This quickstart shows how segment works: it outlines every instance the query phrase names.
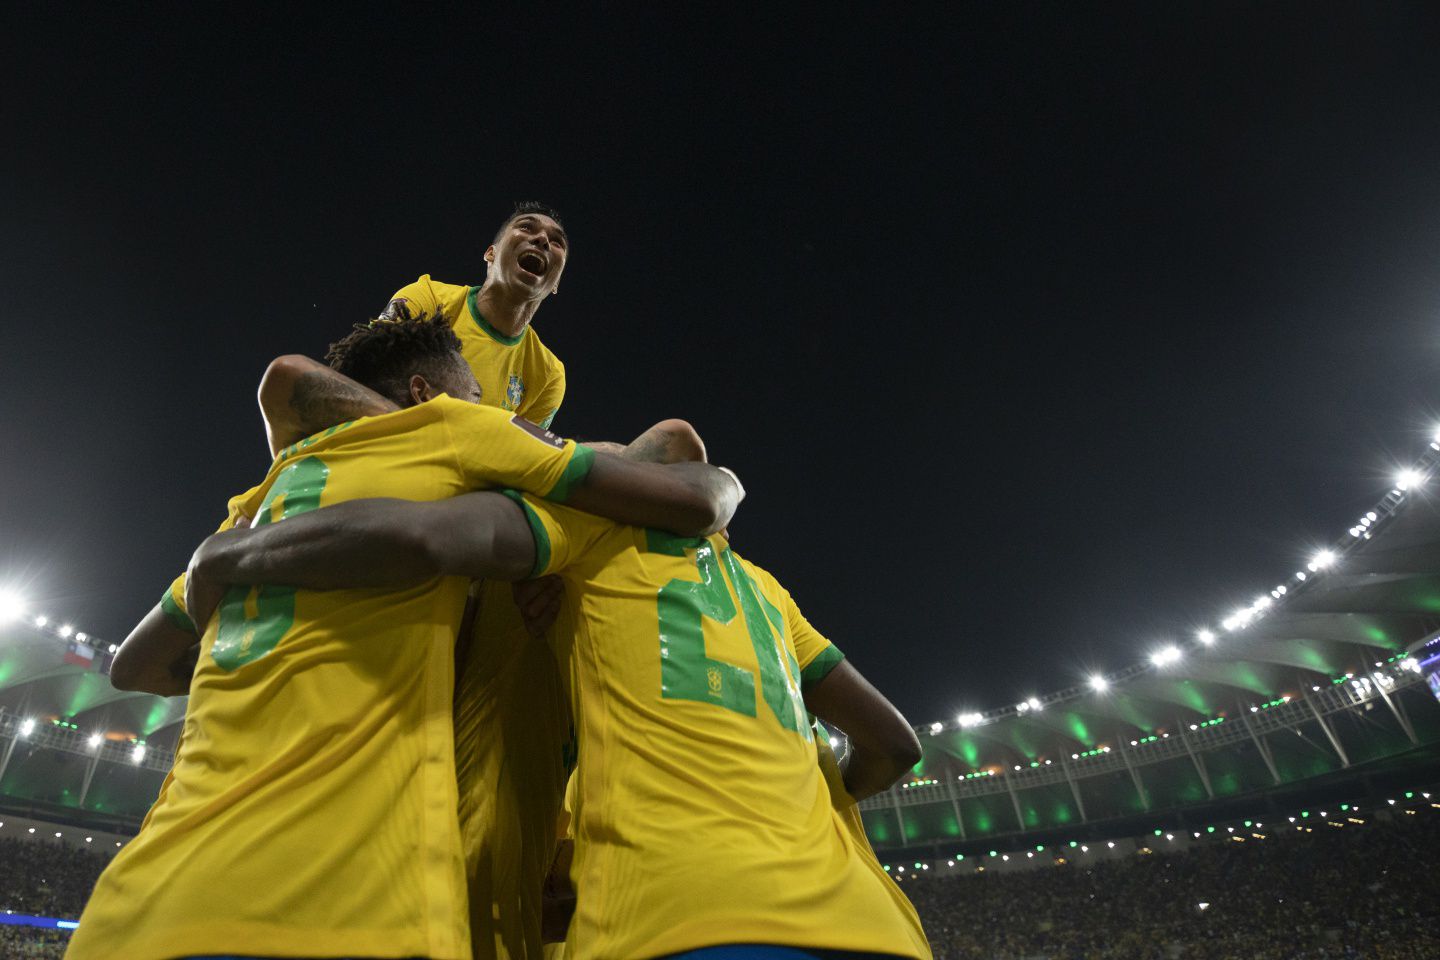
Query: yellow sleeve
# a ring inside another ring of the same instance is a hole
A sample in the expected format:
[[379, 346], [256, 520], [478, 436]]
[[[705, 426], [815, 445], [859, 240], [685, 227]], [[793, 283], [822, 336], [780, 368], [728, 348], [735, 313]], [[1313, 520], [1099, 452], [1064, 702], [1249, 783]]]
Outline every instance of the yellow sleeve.
[[801, 690], [809, 689], [822, 680], [844, 659], [844, 654], [810, 624], [801, 612], [789, 593], [783, 590], [783, 610], [787, 623], [787, 629], [793, 645], [797, 662], [801, 669]]
[[586, 553], [598, 540], [617, 526], [616, 522], [529, 496], [522, 496], [514, 491], [503, 492], [521, 506], [535, 541], [536, 555], [535, 564], [530, 574], [531, 578], [564, 571]]
[[563, 401], [566, 387], [564, 364], [551, 354], [547, 372], [547, 378], [542, 388], [532, 397], [528, 397], [520, 412], [527, 419], [545, 429], [549, 429]]
[[532, 424], [517, 414], [491, 407], [476, 405], [446, 397], [431, 401], [439, 404], [466, 483], [473, 488], [513, 488], [563, 503], [572, 491], [588, 474], [595, 455], [592, 449], [558, 437]]
[[463, 306], [468, 287], [433, 281], [429, 275], [422, 275], [416, 281], [401, 288], [394, 294], [380, 315], [379, 319], [394, 320], [427, 316], [442, 313], [453, 323]]

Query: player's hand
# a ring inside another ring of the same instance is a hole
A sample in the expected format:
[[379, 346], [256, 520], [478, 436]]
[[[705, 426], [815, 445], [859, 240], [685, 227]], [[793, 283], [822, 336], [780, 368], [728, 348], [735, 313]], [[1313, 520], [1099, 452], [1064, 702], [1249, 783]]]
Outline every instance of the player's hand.
[[536, 639], [543, 638], [557, 618], [564, 598], [564, 587], [561, 578], [553, 575], [532, 580], [516, 582], [513, 586], [513, 595], [528, 633]]
[[203, 636], [210, 621], [224, 596], [226, 585], [211, 578], [207, 570], [205, 560], [207, 548], [220, 534], [215, 534], [202, 543], [193, 554], [187, 570], [185, 592], [186, 609], [198, 633]]

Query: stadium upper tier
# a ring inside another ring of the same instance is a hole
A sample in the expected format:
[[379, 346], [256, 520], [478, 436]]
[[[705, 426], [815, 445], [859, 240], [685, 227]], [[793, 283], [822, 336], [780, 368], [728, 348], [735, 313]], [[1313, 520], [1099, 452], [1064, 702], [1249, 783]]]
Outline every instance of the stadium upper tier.
[[[1254, 602], [1184, 641], [1152, 652], [1150, 659], [1087, 684], [920, 728], [924, 757], [904, 784], [861, 804], [868, 828], [878, 847], [903, 847], [1062, 829], [1217, 802], [1417, 753], [1433, 758], [1440, 740], [1440, 708], [1428, 693], [1411, 650], [1440, 633], [1440, 508], [1440, 475], [1439, 437], [1410, 471], [1341, 538]], [[0, 803], [13, 810], [121, 828], [134, 825], [153, 800], [171, 761], [186, 701], [115, 691], [107, 680], [111, 646], [9, 599], [0, 600]]]
[[1252, 605], [1182, 644], [1155, 651], [1150, 660], [1091, 683], [995, 710], [919, 728], [925, 757], [905, 782], [861, 805], [876, 846], [893, 847], [1049, 830], [1214, 802], [1416, 752], [1430, 757], [1440, 738], [1440, 707], [1430, 695], [1412, 651], [1440, 632], [1440, 498], [1424, 489], [1440, 450], [1438, 441], [1415, 468], [1334, 545]]

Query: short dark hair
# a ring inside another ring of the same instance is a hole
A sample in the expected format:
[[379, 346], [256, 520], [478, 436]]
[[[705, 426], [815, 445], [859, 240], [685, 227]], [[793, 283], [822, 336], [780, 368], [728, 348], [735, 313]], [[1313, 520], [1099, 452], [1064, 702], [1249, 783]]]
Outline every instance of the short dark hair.
[[409, 405], [409, 380], [417, 373], [435, 382], [455, 365], [464, 363], [460, 342], [445, 317], [438, 314], [432, 317], [372, 320], [356, 326], [347, 336], [331, 345], [325, 359], [330, 367], [404, 407]]
[[551, 218], [563, 231], [564, 225], [557, 211], [548, 205], [538, 201], [519, 201], [514, 204], [513, 212], [502, 222], [496, 233], [492, 243], [498, 243], [506, 228], [515, 220], [520, 217], [531, 214], [538, 214]]

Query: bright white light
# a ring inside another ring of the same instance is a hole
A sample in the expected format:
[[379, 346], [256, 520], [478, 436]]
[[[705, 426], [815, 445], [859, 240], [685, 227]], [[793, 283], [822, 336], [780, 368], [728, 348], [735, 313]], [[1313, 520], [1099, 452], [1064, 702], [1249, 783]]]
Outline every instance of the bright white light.
[[1370, 522], [1374, 522], [1378, 519], [1378, 515], [1374, 511], [1370, 511], [1365, 515], [1365, 519]]
[[34, 731], [35, 725], [35, 720], [32, 718], [27, 718], [20, 724], [20, 736], [24, 737], [29, 735]]
[[1043, 706], [1041, 702], [1038, 698], [1032, 697], [1027, 699], [1026, 704], [1033, 710], [1039, 711], [1043, 710]]
[[47, 617], [43, 615], [40, 615], [35, 618], [34, 623], [36, 627], [45, 627], [49, 622]]
[[957, 719], [959, 725], [963, 728], [967, 728], [979, 724], [983, 719], [981, 713], [971, 713], [961, 714]]
[[1400, 472], [1397, 477], [1395, 485], [1397, 489], [1403, 492], [1415, 487], [1422, 486], [1425, 478], [1420, 472], [1412, 469], [1407, 469]]
[[12, 620], [17, 620], [23, 617], [25, 613], [25, 602], [19, 594], [9, 590], [0, 591], [0, 622], [8, 622]]
[[74, 627], [69, 624], [63, 624], [58, 631], [59, 635], [64, 638], [69, 638], [74, 632]]
[[62, 833], [57, 831], [54, 835], [57, 839], [62, 837]]
[[1199, 902], [1197, 905], [1198, 910], [1203, 911], [1209, 908], [1212, 905], [1208, 902]]
[[111, 654], [115, 654], [118, 649], [117, 645], [111, 643], [108, 647], [108, 652]]
[[93, 837], [85, 837], [85, 842], [89, 843], [93, 841]]
[[1303, 571], [1299, 571], [1295, 574], [1296, 580], [1303, 581], [1307, 579], [1307, 574]]
[[1400, 666], [1404, 669], [1418, 673], [1419, 671], [1419, 665], [1415, 658], [1407, 658], [1401, 661]]
[[1151, 661], [1155, 666], [1160, 667], [1173, 663], [1181, 659], [1182, 653], [1178, 647], [1171, 645], [1152, 654]]
[[1260, 596], [1255, 601], [1253, 606], [1257, 609], [1263, 609], [1269, 607], [1273, 601], [1270, 596]]
[[137, 764], [144, 760], [146, 749], [143, 744], [137, 744], [132, 751], [132, 761]]
[[1202, 629], [1197, 634], [1197, 639], [1203, 644], [1207, 646], [1214, 644], [1216, 638], [1214, 633], [1207, 629]]
[[92, 748], [100, 746], [104, 737], [99, 733], [93, 733], [88, 739], [88, 745]]
[[1107, 843], [1108, 848], [1113, 849], [1115, 846], [1115, 842], [1111, 841]]
[[931, 724], [930, 731], [933, 734], [939, 734], [943, 729], [943, 724], [939, 722], [935, 722]]
[[1309, 570], [1314, 571], [1327, 568], [1333, 564], [1336, 558], [1333, 551], [1326, 549], [1318, 552], [1313, 556], [1307, 566]]
[[75, 636], [76, 640], [83, 643], [89, 640], [89, 635], [83, 632], [78, 632]]
[[838, 749], [839, 745], [839, 739], [832, 737], [829, 740], [830, 746], [832, 750]]

